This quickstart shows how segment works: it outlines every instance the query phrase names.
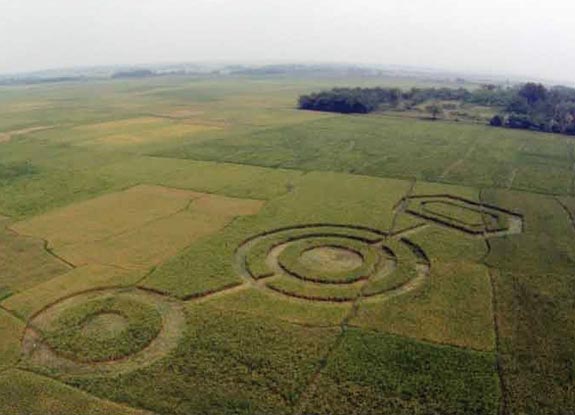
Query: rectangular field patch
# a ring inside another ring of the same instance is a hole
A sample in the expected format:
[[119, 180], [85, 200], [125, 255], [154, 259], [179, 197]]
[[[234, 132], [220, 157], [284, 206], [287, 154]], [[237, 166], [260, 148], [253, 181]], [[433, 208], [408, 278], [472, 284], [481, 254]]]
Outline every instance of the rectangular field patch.
[[0, 218], [0, 300], [11, 293], [25, 290], [37, 284], [48, 280], [69, 270], [70, 268], [67, 264], [50, 254], [45, 248], [45, 244], [43, 240], [37, 238], [22, 236], [3, 227]]
[[107, 195], [48, 213], [12, 226], [20, 232], [37, 236], [47, 240], [52, 250], [58, 255], [76, 266], [101, 264], [133, 269], [147, 268], [165, 261], [199, 238], [215, 233], [237, 216], [254, 215], [260, 210], [264, 202], [258, 200], [240, 199], [150, 185], [140, 185], [124, 191]]
[[0, 374], [0, 412], [4, 415], [23, 415], [69, 414], [98, 415], [114, 414], [119, 415], [151, 415], [150, 412], [133, 408], [101, 399], [49, 378], [23, 371], [13, 369]]
[[62, 208], [10, 226], [20, 234], [36, 236], [48, 240], [51, 247], [57, 249], [63, 246], [98, 241], [138, 228], [149, 222], [159, 219], [184, 209], [191, 200], [201, 195], [195, 192], [148, 185], [139, 185], [124, 191], [110, 194]]
[[80, 267], [32, 288], [21, 293], [17, 294], [2, 302], [3, 307], [14, 312], [24, 318], [28, 318], [59, 299], [78, 293], [96, 288], [111, 287], [118, 287], [132, 284], [141, 278], [141, 274], [122, 270], [116, 267], [112, 267], [99, 265], [88, 265], [90, 266]]

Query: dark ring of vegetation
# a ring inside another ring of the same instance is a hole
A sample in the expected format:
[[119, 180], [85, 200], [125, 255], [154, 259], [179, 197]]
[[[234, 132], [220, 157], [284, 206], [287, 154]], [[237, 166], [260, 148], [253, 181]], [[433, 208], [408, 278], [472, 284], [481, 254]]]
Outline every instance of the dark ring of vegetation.
[[[421, 202], [420, 207], [422, 211], [428, 214], [437, 216], [449, 221], [473, 228], [479, 228], [481, 231], [485, 226], [484, 220], [482, 216], [485, 215], [493, 220], [497, 220], [498, 216], [488, 212], [482, 211], [478, 208], [474, 208], [461, 205], [452, 202], [440, 201], [435, 201], [427, 201]], [[472, 213], [479, 215], [478, 222], [472, 222], [470, 218], [458, 218], [439, 211], [435, 205], [437, 204], [454, 207], [466, 210]]]
[[[92, 300], [64, 311], [51, 326], [52, 328], [43, 332], [46, 343], [56, 352], [72, 360], [84, 362], [100, 362], [117, 360], [137, 352], [146, 347], [160, 332], [162, 325], [162, 319], [158, 311], [154, 306], [132, 299], [113, 296]], [[122, 316], [127, 322], [127, 327], [112, 337], [93, 335], [88, 335], [82, 330], [86, 324], [96, 317], [103, 314], [113, 314]]]
[[327, 224], [307, 224], [276, 229], [253, 236], [244, 241], [241, 246], [252, 243], [254, 244], [240, 261], [245, 261], [245, 265], [248, 272], [252, 278], [257, 279], [265, 278], [273, 275], [273, 271], [267, 265], [266, 260], [271, 250], [280, 245], [289, 242], [315, 237], [332, 237], [358, 240], [368, 244], [377, 242], [383, 238], [385, 234], [376, 229], [353, 225]]
[[[313, 282], [331, 284], [348, 284], [366, 279], [374, 273], [380, 259], [380, 257], [375, 248], [357, 240], [343, 237], [342, 238], [324, 237], [313, 237], [313, 239], [303, 239], [289, 244], [281, 253], [278, 258], [278, 262], [280, 266], [284, 271], [293, 276], [300, 279]], [[355, 269], [347, 271], [333, 272], [317, 270], [307, 267], [299, 261], [300, 257], [307, 251], [323, 247], [331, 247], [343, 249], [354, 253], [358, 255], [362, 258], [363, 264]]]

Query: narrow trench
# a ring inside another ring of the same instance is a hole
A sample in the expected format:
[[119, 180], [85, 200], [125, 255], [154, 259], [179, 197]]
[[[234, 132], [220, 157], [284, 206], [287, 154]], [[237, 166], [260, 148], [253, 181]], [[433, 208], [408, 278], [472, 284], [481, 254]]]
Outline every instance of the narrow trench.
[[570, 209], [567, 206], [559, 197], [555, 197], [556, 202], [558, 203], [565, 212], [570, 221], [572, 225], [574, 230], [575, 230], [575, 213], [572, 213]]

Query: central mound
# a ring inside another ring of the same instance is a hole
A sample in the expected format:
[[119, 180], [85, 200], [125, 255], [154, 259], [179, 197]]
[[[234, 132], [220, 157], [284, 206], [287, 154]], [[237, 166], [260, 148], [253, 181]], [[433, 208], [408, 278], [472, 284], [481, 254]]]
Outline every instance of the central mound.
[[351, 271], [362, 266], [364, 262], [362, 256], [355, 252], [342, 247], [332, 246], [321, 246], [304, 251], [299, 258], [299, 262], [306, 267], [316, 271], [327, 272], [342, 272]]
[[162, 319], [157, 307], [137, 298], [127, 296], [119, 294], [110, 294], [64, 309], [61, 313], [44, 331], [46, 341], [55, 351], [79, 361], [90, 362], [97, 362], [113, 360], [128, 356], [144, 348], [159, 334], [162, 324]]
[[118, 313], [108, 312], [110, 313], [105, 313], [99, 314], [87, 320], [82, 327], [82, 335], [86, 337], [113, 338], [117, 336], [129, 328], [129, 322], [126, 317]]

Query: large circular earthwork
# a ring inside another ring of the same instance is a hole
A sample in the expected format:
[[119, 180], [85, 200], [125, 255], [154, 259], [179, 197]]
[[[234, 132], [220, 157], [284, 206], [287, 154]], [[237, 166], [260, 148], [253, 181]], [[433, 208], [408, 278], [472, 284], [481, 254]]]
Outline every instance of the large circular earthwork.
[[[423, 278], [429, 265], [420, 248], [414, 244], [401, 238], [395, 239], [383, 232], [368, 227], [325, 224], [314, 224], [282, 228], [253, 236], [242, 243], [236, 251], [235, 260], [237, 271], [247, 282], [263, 289], [304, 300], [321, 301], [336, 301], [340, 302], [353, 301], [359, 297], [372, 298], [401, 294], [417, 286], [416, 281]], [[396, 284], [386, 284], [386, 281], [391, 280], [396, 272], [401, 272], [406, 277]]]

